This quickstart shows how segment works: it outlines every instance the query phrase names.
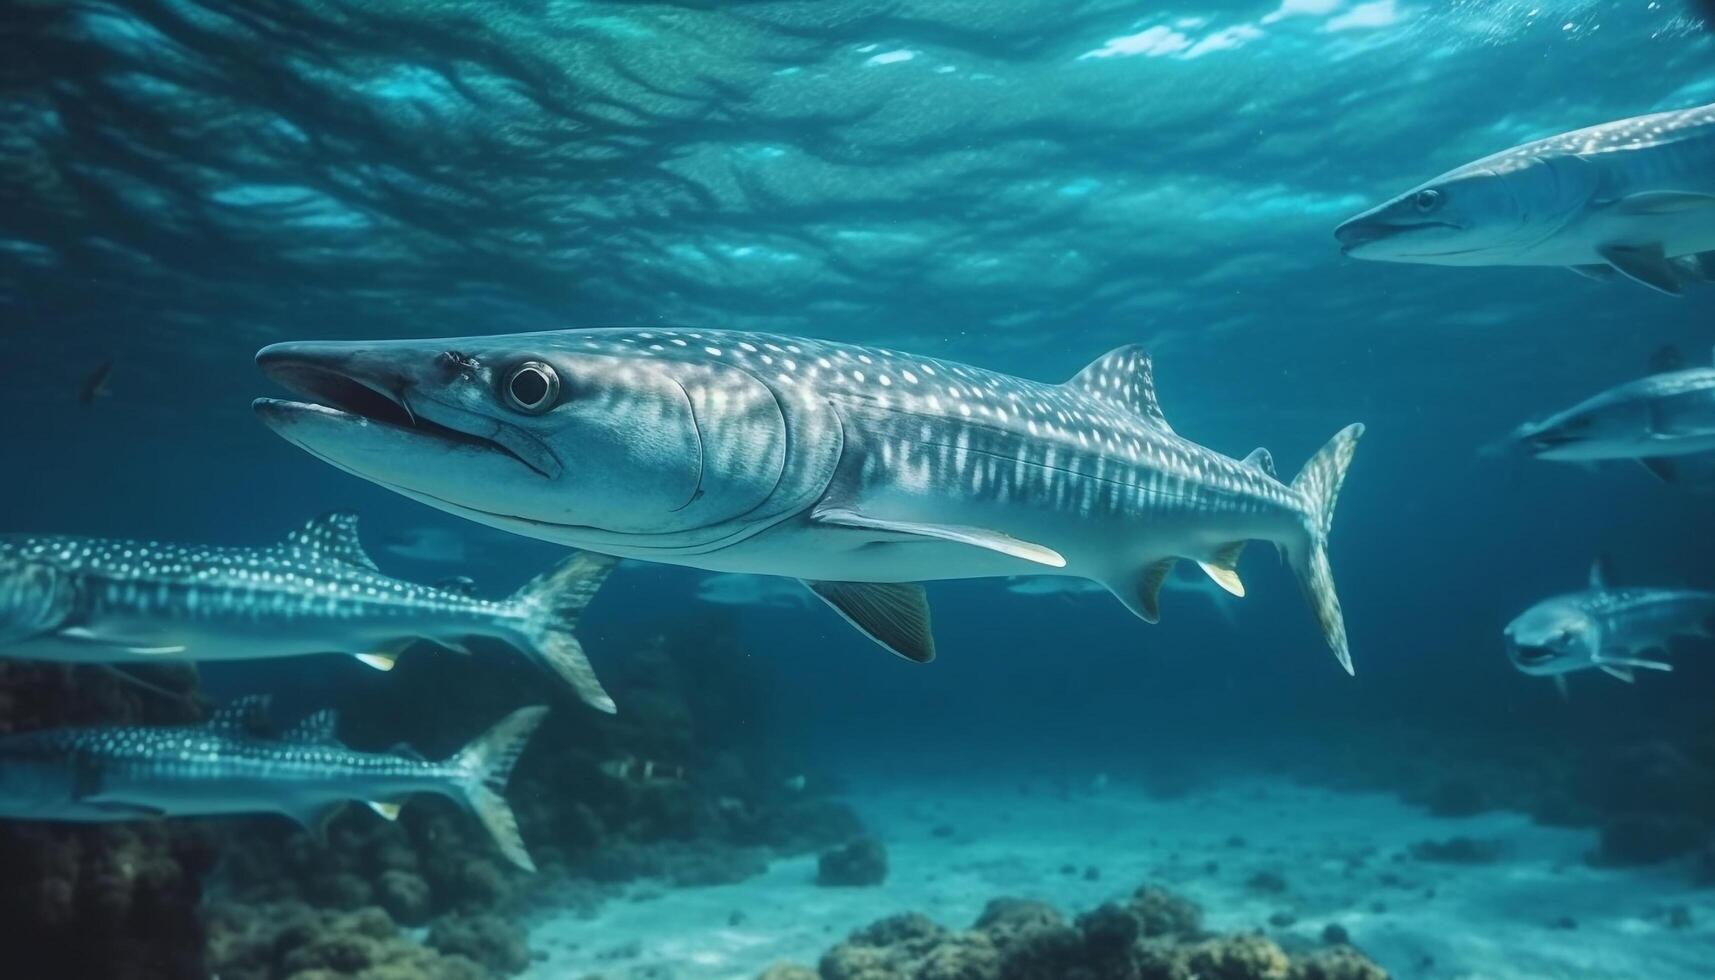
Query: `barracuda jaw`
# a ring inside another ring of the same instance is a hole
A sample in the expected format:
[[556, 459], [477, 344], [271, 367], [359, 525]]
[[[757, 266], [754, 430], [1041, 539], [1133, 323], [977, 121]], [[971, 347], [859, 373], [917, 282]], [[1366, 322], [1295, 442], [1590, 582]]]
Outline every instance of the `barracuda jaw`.
[[282, 436], [318, 456], [366, 477], [372, 472], [345, 456], [362, 444], [391, 441], [396, 447], [447, 453], [484, 453], [506, 457], [544, 479], [552, 480], [564, 470], [560, 460], [534, 437], [497, 419], [448, 405], [425, 395], [397, 370], [377, 370], [377, 358], [358, 355], [341, 356], [336, 346], [290, 344], [266, 348], [257, 358], [267, 376], [309, 401], [259, 399], [253, 404], [260, 418]]

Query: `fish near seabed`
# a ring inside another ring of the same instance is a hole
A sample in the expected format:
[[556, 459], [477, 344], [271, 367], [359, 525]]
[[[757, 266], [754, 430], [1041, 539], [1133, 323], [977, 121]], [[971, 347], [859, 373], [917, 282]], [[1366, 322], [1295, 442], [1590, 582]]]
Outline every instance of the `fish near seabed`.
[[1594, 279], [1624, 277], [1666, 294], [1679, 295], [1687, 282], [1715, 279], [1715, 108], [1714, 104], [1619, 120], [1535, 141], [1477, 160], [1439, 176], [1341, 224], [1334, 233], [1345, 253], [1359, 259], [1454, 266], [1560, 266]]
[[269, 548], [218, 547], [64, 536], [0, 535], [0, 655], [61, 662], [123, 664], [180, 658], [194, 661], [252, 659], [344, 652], [377, 669], [391, 669], [399, 651], [423, 638], [458, 651], [467, 637], [482, 636], [505, 642], [562, 677], [587, 704], [610, 713], [615, 707], [594, 674], [575, 632], [579, 618], [614, 563], [605, 556], [580, 552], [503, 600], [475, 599], [465, 587], [439, 588], [393, 579], [380, 572], [359, 541], [356, 514], [337, 512], [317, 518]]
[[1668, 349], [1658, 352], [1652, 363], [1657, 372], [1599, 393], [1540, 422], [1524, 424], [1507, 440], [1535, 458], [1577, 462], [1634, 460], [1664, 482], [1682, 482], [1687, 457], [1715, 453], [1715, 363], [1688, 368], [1677, 353]]
[[165, 817], [280, 813], [317, 833], [330, 816], [350, 801], [362, 801], [389, 821], [397, 818], [402, 798], [428, 792], [455, 800], [477, 817], [509, 861], [526, 870], [535, 870], [503, 791], [518, 756], [547, 713], [544, 707], [519, 708], [450, 758], [433, 763], [408, 754], [355, 752], [335, 738], [337, 718], [332, 711], [316, 712], [275, 739], [258, 736], [267, 697], [252, 697], [230, 703], [199, 726], [57, 728], [0, 737], [0, 819], [99, 822]]
[[1593, 563], [1585, 591], [1552, 597], [1536, 604], [1508, 624], [1504, 631], [1509, 658], [1517, 669], [1526, 674], [1554, 677], [1563, 685], [1563, 674], [1596, 668], [1627, 683], [1634, 681], [1634, 669], [1671, 671], [1671, 664], [1642, 656], [1647, 653], [1666, 654], [1671, 637], [1715, 637], [1715, 591], [1608, 586], [1603, 562]]
[[1176, 435], [1157, 404], [1148, 355], [1133, 345], [1102, 356], [1064, 384], [1044, 384], [942, 360], [859, 346], [754, 333], [616, 328], [436, 340], [275, 344], [257, 354], [262, 371], [307, 401], [257, 400], [256, 412], [278, 434], [331, 464], [423, 503], [494, 527], [607, 554], [718, 571], [793, 576], [881, 646], [918, 663], [934, 658], [924, 580], [1054, 573], [1099, 581], [1139, 617], [1155, 622], [1161, 585], [1179, 559], [1190, 559], [1231, 593], [1244, 592], [1235, 568], [1248, 539], [1279, 544], [1297, 574], [1330, 647], [1348, 672], [1352, 663], [1326, 551], [1335, 500], [1363, 427], [1342, 429], [1290, 483], [1277, 480], [1266, 452], [1239, 461]]

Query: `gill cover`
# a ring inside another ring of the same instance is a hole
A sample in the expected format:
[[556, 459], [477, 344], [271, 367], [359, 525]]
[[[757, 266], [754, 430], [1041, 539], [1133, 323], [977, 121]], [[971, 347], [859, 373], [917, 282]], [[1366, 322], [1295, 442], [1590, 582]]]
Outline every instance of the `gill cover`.
[[[625, 355], [606, 344], [591, 351], [577, 333], [519, 337], [516, 349], [499, 337], [494, 348], [464, 354], [469, 384], [447, 386], [465, 412], [509, 415], [508, 422], [537, 438], [565, 468], [553, 481], [560, 491], [539, 496], [518, 516], [533, 521], [588, 528], [623, 535], [675, 534], [732, 521], [763, 505], [778, 486], [786, 463], [786, 418], [773, 392], [749, 372], [725, 363]], [[541, 393], [535, 376], [545, 371], [555, 399], [549, 404], [519, 404], [517, 380], [528, 375], [527, 397]]]

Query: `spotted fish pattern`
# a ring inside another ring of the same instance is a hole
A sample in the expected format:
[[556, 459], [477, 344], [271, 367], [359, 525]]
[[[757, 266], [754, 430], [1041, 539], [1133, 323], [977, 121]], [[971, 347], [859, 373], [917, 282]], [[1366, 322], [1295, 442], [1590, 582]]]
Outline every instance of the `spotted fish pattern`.
[[1160, 587], [1177, 560], [1192, 560], [1225, 590], [1243, 595], [1236, 565], [1247, 540], [1278, 543], [1297, 572], [1331, 649], [1350, 671], [1345, 629], [1325, 555], [1332, 508], [1362, 426], [1342, 429], [1291, 483], [1278, 479], [1266, 451], [1232, 459], [1176, 434], [1157, 400], [1150, 357], [1137, 345], [1112, 350], [1060, 385], [900, 351], [760, 333], [686, 329], [606, 328], [439, 340], [279, 344], [257, 355], [265, 372], [319, 404], [260, 400], [263, 420], [319, 458], [425, 503], [503, 529], [620, 556], [728, 572], [798, 577], [849, 622], [893, 652], [920, 662], [934, 657], [923, 580], [1053, 573], [1099, 581], [1142, 619], [1156, 621]]
[[1635, 669], [1669, 671], [1673, 667], [1663, 659], [1674, 637], [1715, 637], [1715, 593], [1700, 590], [1609, 586], [1602, 561], [1592, 564], [1587, 589], [1542, 600], [1514, 619], [1505, 629], [1509, 657], [1516, 668], [1527, 674], [1558, 677], [1572, 672], [1596, 669], [1625, 682], [1633, 682]]
[[380, 669], [390, 669], [399, 651], [422, 638], [459, 650], [468, 637], [489, 637], [512, 645], [561, 674], [593, 705], [612, 710], [573, 633], [578, 616], [613, 564], [601, 556], [579, 555], [503, 601], [478, 598], [461, 589], [446, 589], [403, 581], [381, 573], [361, 545], [355, 514], [340, 512], [319, 517], [268, 548], [217, 547], [62, 536], [8, 536], [0, 539], [0, 654], [30, 659], [109, 664], [177, 657], [193, 660], [232, 660], [344, 652]]
[[521, 751], [546, 714], [541, 706], [518, 709], [453, 757], [433, 762], [402, 753], [364, 753], [345, 748], [335, 737], [337, 719], [332, 711], [317, 712], [277, 737], [264, 737], [266, 697], [236, 701], [197, 726], [64, 728], [0, 737], [0, 818], [65, 821], [113, 821], [172, 816], [281, 813], [316, 831], [347, 801], [362, 801], [390, 820], [397, 816], [399, 800], [419, 792], [442, 795], [470, 808], [509, 859], [533, 871], [509, 808], [500, 794]]

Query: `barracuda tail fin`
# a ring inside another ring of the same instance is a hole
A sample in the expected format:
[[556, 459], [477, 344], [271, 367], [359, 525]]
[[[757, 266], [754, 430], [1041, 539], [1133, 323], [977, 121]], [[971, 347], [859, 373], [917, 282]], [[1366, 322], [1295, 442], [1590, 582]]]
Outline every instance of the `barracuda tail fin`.
[[1308, 461], [1292, 483], [1292, 487], [1306, 498], [1309, 505], [1306, 520], [1307, 543], [1291, 550], [1292, 565], [1327, 643], [1348, 673], [1354, 673], [1340, 603], [1336, 592], [1326, 549], [1337, 497], [1364, 426], [1354, 423], [1341, 430]]
[[518, 867], [534, 872], [536, 868], [521, 838], [514, 813], [502, 795], [515, 763], [531, 736], [546, 716], [547, 707], [533, 706], [516, 710], [469, 744], [450, 761], [457, 774], [456, 781], [465, 802], [490, 834], [505, 857]]
[[513, 596], [513, 601], [526, 608], [525, 639], [532, 657], [571, 685], [581, 700], [599, 710], [610, 714], [616, 711], [615, 703], [600, 684], [575, 632], [583, 612], [617, 562], [614, 558], [589, 552], [580, 552], [528, 583]]

